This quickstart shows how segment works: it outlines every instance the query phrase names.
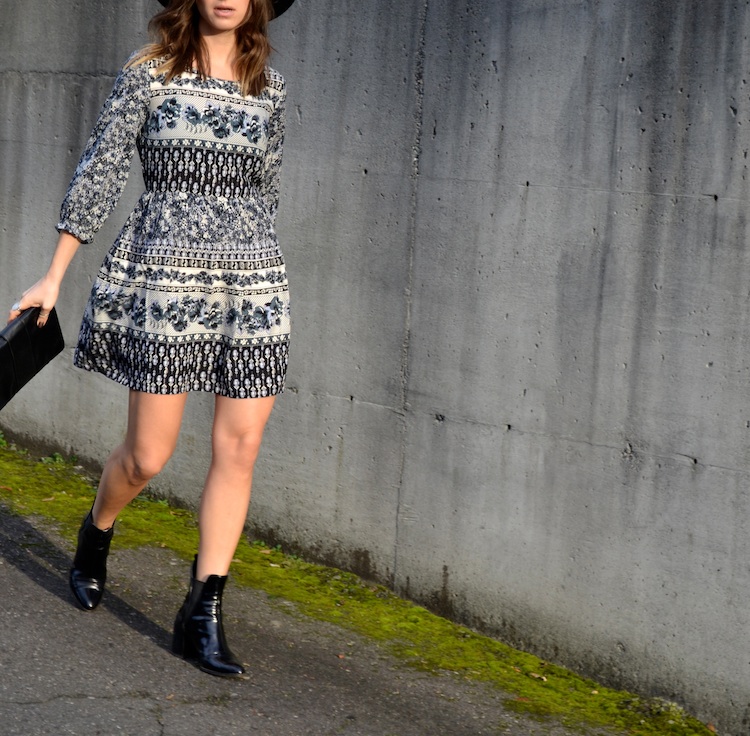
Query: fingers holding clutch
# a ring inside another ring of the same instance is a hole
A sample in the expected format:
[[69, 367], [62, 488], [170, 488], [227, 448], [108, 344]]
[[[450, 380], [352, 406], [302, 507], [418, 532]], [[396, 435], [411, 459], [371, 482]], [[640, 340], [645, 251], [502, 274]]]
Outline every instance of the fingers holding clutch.
[[[16, 318], [24, 311], [34, 305], [28, 305], [24, 306], [22, 297], [22, 299], [14, 303], [11, 307], [7, 321], [9, 322]], [[38, 327], [43, 327], [47, 322], [51, 309], [41, 308], [37, 321]]]
[[46, 323], [50, 314], [50, 310], [41, 309], [37, 321], [37, 325], [42, 328]]

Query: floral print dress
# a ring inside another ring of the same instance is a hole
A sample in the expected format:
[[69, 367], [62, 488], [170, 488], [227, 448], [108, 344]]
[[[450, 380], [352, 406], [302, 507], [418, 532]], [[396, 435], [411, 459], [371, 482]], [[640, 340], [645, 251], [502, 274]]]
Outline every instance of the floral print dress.
[[101, 373], [137, 391], [162, 394], [207, 391], [234, 398], [255, 398], [275, 395], [284, 389], [290, 331], [288, 287], [284, 262], [274, 229], [284, 130], [285, 88], [283, 77], [269, 68], [266, 88], [259, 96], [242, 96], [238, 83], [183, 73], [166, 84], [157, 60], [123, 68], [94, 128], [64, 199], [58, 230], [66, 231], [87, 244], [116, 205], [126, 180], [136, 146], [141, 159], [145, 190], [106, 256], [93, 285], [83, 319], [74, 358], [75, 366]]

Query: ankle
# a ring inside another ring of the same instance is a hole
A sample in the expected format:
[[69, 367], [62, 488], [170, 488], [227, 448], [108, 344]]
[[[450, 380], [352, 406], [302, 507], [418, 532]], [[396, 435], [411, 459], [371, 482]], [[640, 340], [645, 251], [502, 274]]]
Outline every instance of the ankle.
[[221, 564], [212, 564], [211, 560], [204, 565], [199, 555], [196, 558], [195, 575], [195, 579], [201, 582], [205, 582], [211, 577], [227, 578], [228, 574], [228, 569]]
[[105, 525], [101, 524], [100, 519], [95, 515], [93, 506], [89, 514], [92, 526], [93, 526], [99, 531], [103, 533], [109, 532], [113, 527], [115, 523], [116, 519], [117, 518], [110, 520], [109, 524]]

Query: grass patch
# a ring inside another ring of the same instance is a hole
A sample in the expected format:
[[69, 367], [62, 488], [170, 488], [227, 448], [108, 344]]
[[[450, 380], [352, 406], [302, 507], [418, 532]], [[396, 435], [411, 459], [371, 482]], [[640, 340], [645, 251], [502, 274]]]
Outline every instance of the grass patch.
[[[619, 734], [666, 736], [708, 736], [715, 731], [692, 718], [675, 705], [662, 700], [640, 698], [625, 692], [612, 690], [439, 617], [421, 607], [401, 599], [382, 586], [369, 584], [353, 574], [308, 563], [258, 542], [241, 539], [231, 571], [235, 581], [294, 603], [302, 614], [345, 627], [380, 643], [383, 647], [410, 666], [434, 674], [449, 673], [454, 676], [488, 683], [509, 694], [505, 704], [510, 710], [564, 723], [585, 733], [589, 728], [604, 728]], [[95, 494], [92, 484], [68, 461], [56, 454], [40, 460], [5, 442], [0, 434], [0, 501], [16, 514], [37, 515], [59, 522], [66, 537], [73, 543], [80, 521], [90, 508]], [[168, 548], [186, 560], [192, 559], [198, 540], [196, 519], [192, 512], [173, 508], [163, 501], [139, 497], [118, 518], [116, 547], [160, 546]]]

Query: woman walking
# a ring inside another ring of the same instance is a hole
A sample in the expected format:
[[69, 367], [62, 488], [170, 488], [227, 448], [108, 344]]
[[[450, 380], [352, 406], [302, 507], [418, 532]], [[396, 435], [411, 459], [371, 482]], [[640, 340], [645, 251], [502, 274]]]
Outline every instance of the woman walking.
[[160, 0], [166, 7], [150, 21], [155, 42], [134, 55], [119, 74], [84, 151], [62, 205], [57, 247], [46, 275], [26, 291], [10, 312], [11, 319], [29, 307], [39, 307], [42, 324], [57, 300], [62, 279], [80, 243], [89, 243], [114, 207], [123, 188], [136, 146], [140, 155], [146, 189], [105, 258], [91, 291], [74, 356], [76, 366], [103, 374], [130, 388], [126, 437], [107, 459], [92, 509], [81, 526], [70, 579], [71, 589], [83, 609], [93, 610], [104, 593], [107, 557], [117, 515], [165, 465], [175, 448], [188, 392], [203, 391], [215, 393], [211, 460], [199, 505], [199, 546], [186, 599], [174, 622], [173, 650], [212, 675], [235, 676], [245, 672], [226, 644], [220, 606], [226, 577], [247, 516], [254, 465], [275, 397], [284, 387], [289, 339], [289, 302], [285, 267], [274, 229], [284, 129], [284, 78], [268, 67], [267, 23], [291, 6], [293, 0]]

